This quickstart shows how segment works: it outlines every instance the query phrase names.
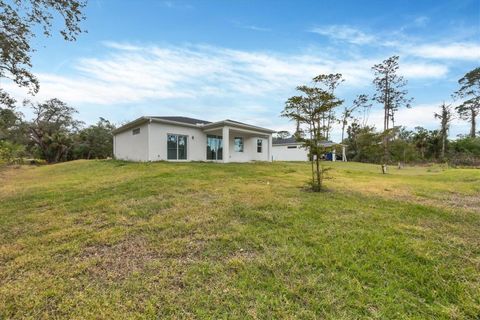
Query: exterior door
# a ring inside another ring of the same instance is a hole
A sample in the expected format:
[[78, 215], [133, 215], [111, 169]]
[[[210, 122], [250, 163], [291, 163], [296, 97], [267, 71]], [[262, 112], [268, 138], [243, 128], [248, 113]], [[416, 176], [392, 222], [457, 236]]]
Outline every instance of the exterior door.
[[223, 140], [221, 136], [207, 135], [207, 151], [206, 149], [207, 155], [207, 160], [222, 160], [223, 158]]

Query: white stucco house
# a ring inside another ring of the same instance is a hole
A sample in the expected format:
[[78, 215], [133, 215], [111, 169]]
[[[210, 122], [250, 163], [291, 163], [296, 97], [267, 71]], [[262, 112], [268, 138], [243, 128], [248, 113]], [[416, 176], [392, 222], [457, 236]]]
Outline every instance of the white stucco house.
[[114, 155], [116, 159], [132, 161], [205, 161], [228, 162], [272, 161], [272, 136], [273, 130], [231, 120], [226, 120], [214, 122], [178, 116], [152, 116], [148, 117], [141, 117], [120, 127], [113, 132], [114, 136], [113, 143]]
[[[302, 142], [298, 142], [293, 136], [288, 138], [277, 138], [273, 139], [272, 146], [272, 161], [309, 161], [308, 149], [304, 147]], [[321, 146], [325, 148], [332, 148], [332, 161], [335, 161], [336, 157], [335, 150], [335, 146], [342, 146], [342, 160], [346, 162], [345, 151], [345, 146], [340, 144], [335, 143], [330, 141], [321, 141]]]

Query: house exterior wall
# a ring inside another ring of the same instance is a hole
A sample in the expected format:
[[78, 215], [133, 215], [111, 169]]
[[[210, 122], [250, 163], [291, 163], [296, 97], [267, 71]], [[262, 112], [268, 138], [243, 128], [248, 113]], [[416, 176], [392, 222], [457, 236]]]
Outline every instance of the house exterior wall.
[[188, 136], [187, 149], [187, 160], [174, 160], [177, 161], [206, 161], [206, 155], [207, 135], [199, 128], [186, 127], [182, 126], [152, 122], [150, 125], [150, 136], [149, 157], [149, 161], [154, 161], [167, 160], [167, 134], [176, 134]]
[[[135, 161], [148, 161], [148, 124], [146, 123], [131, 129], [115, 134], [114, 139], [114, 154], [115, 158], [120, 160]], [[133, 135], [132, 130], [136, 128], [140, 128], [140, 133]]]
[[[131, 161], [160, 161], [164, 160], [173, 161], [207, 161], [206, 157], [207, 145], [207, 133], [200, 128], [165, 123], [149, 122], [115, 134], [114, 139], [114, 154], [117, 159]], [[223, 152], [224, 157], [223, 162], [271, 161], [270, 157], [273, 150], [270, 145], [271, 138], [255, 136], [255, 133], [247, 133], [241, 132], [229, 127], [224, 127], [221, 133], [214, 133], [217, 135], [228, 136], [229, 144], [227, 153], [225, 142]], [[187, 148], [187, 160], [167, 160], [167, 138], [168, 134], [173, 134], [184, 135], [188, 137]], [[244, 152], [235, 152], [234, 141], [235, 137], [242, 137], [244, 140]], [[262, 152], [257, 152], [257, 139], [262, 139]], [[140, 134], [132, 135], [132, 130], [136, 128], [140, 128]], [[228, 159], [224, 156], [228, 155]]]
[[308, 161], [308, 149], [304, 148], [299, 145], [295, 145], [297, 148], [288, 148], [288, 145], [273, 145], [272, 149], [272, 153], [273, 161]]

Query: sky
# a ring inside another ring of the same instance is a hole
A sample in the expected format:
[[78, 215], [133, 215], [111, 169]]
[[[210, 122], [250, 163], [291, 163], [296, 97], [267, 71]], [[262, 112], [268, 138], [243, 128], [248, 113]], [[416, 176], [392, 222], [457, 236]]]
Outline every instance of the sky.
[[[345, 80], [336, 93], [349, 106], [357, 94], [374, 94], [372, 66], [393, 55], [400, 55], [400, 72], [408, 81], [409, 96], [414, 98], [411, 109], [400, 109], [396, 117], [396, 124], [412, 129], [417, 126], [435, 130], [440, 124], [433, 116], [442, 102], [455, 103], [450, 96], [458, 87], [457, 81], [467, 72], [480, 65], [480, 0], [474, 0], [330, 1], [281, 1], [226, 0], [180, 1], [144, 0], [130, 1], [108, 0], [90, 0], [85, 11], [86, 19], [81, 25], [87, 32], [80, 35], [76, 42], [65, 42], [58, 34], [48, 38], [39, 37], [34, 40], [33, 71], [40, 80], [40, 91], [32, 100], [40, 101], [55, 97], [62, 99], [79, 111], [78, 118], [88, 124], [95, 123], [100, 116], [118, 124], [144, 116], [180, 115], [213, 121], [231, 119], [278, 130], [293, 130], [294, 124], [280, 115], [287, 98], [296, 94], [297, 85], [310, 84], [313, 77], [322, 73], [342, 73]], [[381, 129], [383, 112], [377, 103], [369, 114], [369, 124]], [[468, 122], [455, 119], [450, 132], [451, 137], [468, 133]], [[2, 79], [2, 86], [19, 98], [25, 97], [25, 92]], [[337, 125], [334, 129], [333, 140], [339, 140], [341, 128]], [[21, 109], [27, 118], [30, 114], [29, 109]]]

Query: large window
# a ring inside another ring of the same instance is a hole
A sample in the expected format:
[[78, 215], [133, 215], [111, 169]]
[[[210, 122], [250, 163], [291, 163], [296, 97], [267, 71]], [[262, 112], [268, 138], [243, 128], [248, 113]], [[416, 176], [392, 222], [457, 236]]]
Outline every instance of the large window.
[[257, 139], [257, 151], [258, 153], [262, 153], [262, 148], [263, 140], [261, 139]]
[[243, 152], [244, 150], [244, 144], [243, 137], [235, 137], [234, 140], [234, 151], [237, 152]]
[[172, 160], [186, 160], [187, 158], [187, 146], [188, 136], [182, 135], [180, 135], [168, 134], [167, 139], [167, 159]]
[[223, 155], [223, 148], [222, 137], [220, 136], [211, 135], [207, 135], [207, 160], [222, 160]]

